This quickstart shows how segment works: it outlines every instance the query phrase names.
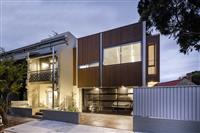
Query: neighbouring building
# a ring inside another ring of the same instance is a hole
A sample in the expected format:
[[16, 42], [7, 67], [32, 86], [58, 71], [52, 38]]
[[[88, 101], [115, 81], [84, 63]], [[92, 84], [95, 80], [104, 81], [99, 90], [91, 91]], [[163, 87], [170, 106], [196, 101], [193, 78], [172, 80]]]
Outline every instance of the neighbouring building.
[[196, 84], [189, 80], [185, 78], [181, 78], [183, 79], [179, 79], [165, 82], [158, 83], [154, 86], [179, 86], [192, 85], [196, 85]]
[[102, 113], [131, 114], [133, 99], [133, 88], [139, 86], [152, 86], [159, 82], [160, 78], [160, 35], [146, 36], [146, 26], [145, 22], [140, 22], [133, 24], [79, 38], [74, 37], [70, 32], [62, 33], [46, 39], [34, 44], [17, 49], [9, 51], [0, 55], [0, 58], [11, 57], [17, 60], [22, 59], [27, 60], [28, 65], [27, 80], [28, 105], [37, 110], [44, 108], [52, 108], [63, 110], [67, 108], [74, 103], [78, 110], [84, 112], [97, 112]]

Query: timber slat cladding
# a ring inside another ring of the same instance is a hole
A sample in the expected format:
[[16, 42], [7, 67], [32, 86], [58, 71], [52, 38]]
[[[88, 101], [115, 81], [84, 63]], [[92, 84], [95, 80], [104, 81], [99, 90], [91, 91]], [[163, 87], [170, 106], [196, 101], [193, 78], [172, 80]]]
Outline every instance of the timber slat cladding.
[[100, 53], [99, 55], [100, 47], [100, 34], [96, 34], [92, 35], [84, 37], [78, 39], [78, 63], [79, 65], [83, 65], [92, 63], [97, 62], [99, 61]]
[[[78, 39], [78, 65], [85, 65], [97, 62], [99, 62], [100, 54], [100, 34], [96, 34], [92, 35], [84, 37]], [[81, 87], [90, 87], [99, 86], [99, 67], [93, 67], [95, 68], [78, 69], [78, 86]]]
[[78, 82], [78, 87], [92, 87], [99, 86], [99, 67], [91, 67], [93, 68], [79, 69], [78, 74], [79, 79]]
[[[128, 63], [113, 65], [103, 66], [102, 75], [103, 75], [102, 80], [102, 86], [105, 87], [114, 87], [123, 85], [126, 86], [141, 86], [142, 84], [142, 62], [140, 61], [141, 62]], [[103, 32], [102, 33], [102, 45], [103, 49], [106, 48], [117, 46], [129, 43], [136, 42], [141, 42], [142, 40], [142, 23], [136, 23], [130, 25]], [[100, 58], [100, 33], [92, 35], [91, 35], [84, 37], [78, 39], [78, 65], [84, 65], [99, 62]], [[101, 68], [97, 67], [92, 68], [78, 69], [78, 86], [81, 87], [99, 87], [100, 85], [100, 69]], [[147, 77], [149, 81], [151, 79], [155, 81], [159, 81], [159, 74], [160, 70], [159, 65], [159, 60], [160, 56], [159, 51], [159, 36], [152, 36], [147, 38], [147, 44], [151, 43], [151, 42], [156, 44], [156, 63], [157, 61], [156, 68], [156, 75]]]
[[[156, 74], [154, 75], [148, 75], [147, 73], [147, 81], [155, 81], [159, 82], [160, 80], [160, 35], [155, 35], [151, 36], [147, 36], [147, 43], [148, 45], [146, 46], [153, 44], [155, 45], [155, 49], [156, 55], [155, 54], [156, 60], [155, 60], [156, 62]], [[147, 61], [146, 62], [148, 63], [148, 46], [147, 49], [147, 59], [146, 57]], [[147, 71], [148, 69], [148, 64], [147, 65]]]
[[129, 63], [113, 65], [103, 66], [103, 86], [109, 87], [125, 85], [123, 86], [141, 86], [142, 84], [142, 63], [140, 62], [136, 62], [134, 63]]
[[127, 43], [133, 42], [137, 42], [142, 40], [142, 23], [135, 23], [137, 24], [133, 24], [126, 26], [111, 30], [103, 32], [103, 48], [105, 48], [115, 46], [121, 45]]

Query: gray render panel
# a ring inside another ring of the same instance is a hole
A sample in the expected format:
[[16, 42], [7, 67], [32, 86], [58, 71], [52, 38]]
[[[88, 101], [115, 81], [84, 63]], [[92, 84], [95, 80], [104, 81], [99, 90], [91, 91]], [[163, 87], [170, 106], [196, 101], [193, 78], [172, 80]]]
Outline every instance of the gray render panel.
[[62, 111], [50, 110], [42, 110], [43, 114], [43, 119], [52, 120], [66, 122], [70, 123], [79, 124], [80, 114], [79, 112], [66, 112]]

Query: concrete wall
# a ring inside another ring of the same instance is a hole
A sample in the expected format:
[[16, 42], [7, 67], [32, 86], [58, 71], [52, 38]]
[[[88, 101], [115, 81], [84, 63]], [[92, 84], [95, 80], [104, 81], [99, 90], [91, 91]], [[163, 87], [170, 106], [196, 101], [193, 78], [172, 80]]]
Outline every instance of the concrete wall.
[[12, 115], [21, 116], [28, 117], [32, 116], [32, 109], [30, 108], [22, 108], [18, 107], [20, 108], [16, 107], [12, 107], [11, 109], [11, 113]]
[[66, 105], [69, 105], [71, 102], [72, 93], [73, 89], [73, 49], [70, 47], [64, 47], [60, 50], [59, 57], [59, 81], [58, 86], [60, 93], [60, 103], [67, 102]]
[[28, 101], [11, 101], [11, 107], [28, 107], [29, 105], [28, 106]]
[[134, 115], [136, 116], [149, 117], [167, 119], [179, 120], [183, 120], [200, 121], [200, 86], [179, 86], [175, 87], [163, 87], [143, 88], [138, 88], [134, 89], [134, 104], [133, 108], [134, 110]]
[[66, 112], [62, 111], [50, 110], [42, 110], [43, 112], [43, 119], [52, 120], [66, 122], [70, 123], [79, 124], [80, 122], [80, 114], [77, 112]]

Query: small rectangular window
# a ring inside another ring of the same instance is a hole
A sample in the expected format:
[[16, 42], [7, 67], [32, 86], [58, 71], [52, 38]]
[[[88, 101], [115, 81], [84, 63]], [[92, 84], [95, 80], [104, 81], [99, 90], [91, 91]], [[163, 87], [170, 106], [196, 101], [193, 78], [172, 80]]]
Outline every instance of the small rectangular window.
[[148, 67], [148, 74], [151, 75], [156, 74], [156, 71], [155, 66], [151, 66], [153, 67]]
[[82, 65], [79, 66], [79, 69], [82, 69], [94, 67], [98, 67], [99, 66], [99, 62], [96, 62], [94, 63]]
[[155, 65], [156, 67], [155, 54], [155, 46], [156, 45], [152, 44], [148, 46], [148, 73], [149, 75], [153, 75], [156, 74], [156, 69]]
[[153, 45], [149, 45], [148, 48], [148, 65], [150, 66], [155, 65], [155, 46]]

